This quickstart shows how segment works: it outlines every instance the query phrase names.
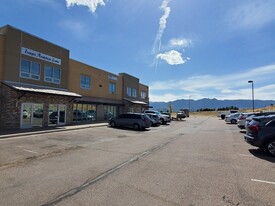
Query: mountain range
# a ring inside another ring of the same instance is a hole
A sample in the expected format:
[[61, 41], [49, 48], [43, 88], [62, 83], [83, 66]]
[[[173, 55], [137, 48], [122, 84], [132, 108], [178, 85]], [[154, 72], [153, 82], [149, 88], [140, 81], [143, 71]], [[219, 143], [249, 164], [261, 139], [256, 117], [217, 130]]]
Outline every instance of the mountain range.
[[[167, 111], [170, 105], [171, 105], [173, 111], [177, 112], [178, 111], [183, 108], [188, 108], [192, 111], [196, 111], [200, 109], [207, 109], [205, 108], [213, 109], [229, 107], [237, 107], [240, 109], [248, 109], [252, 108], [253, 103], [252, 100], [225, 100], [211, 99], [206, 98], [197, 100], [189, 99], [185, 99], [177, 100], [169, 102], [152, 102], [150, 101], [149, 105], [154, 109], [161, 111]], [[275, 101], [273, 100], [254, 100], [254, 108], [262, 108], [274, 105], [274, 109], [275, 107]]]

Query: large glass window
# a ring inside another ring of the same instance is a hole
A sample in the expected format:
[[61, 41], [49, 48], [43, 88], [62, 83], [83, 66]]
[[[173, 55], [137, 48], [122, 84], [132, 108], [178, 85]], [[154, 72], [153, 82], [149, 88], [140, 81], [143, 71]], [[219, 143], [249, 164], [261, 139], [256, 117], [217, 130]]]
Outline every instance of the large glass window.
[[116, 93], [116, 83], [109, 83], [109, 93]]
[[20, 77], [33, 79], [35, 80], [39, 80], [40, 78], [40, 65], [39, 63], [30, 61], [25, 59], [21, 59], [20, 76]]
[[132, 97], [137, 97], [137, 89], [135, 88], [127, 87], [127, 92], [126, 90], [127, 96]]
[[22, 104], [21, 117], [21, 128], [41, 127], [43, 126], [43, 112], [44, 114], [43, 104], [25, 103]]
[[132, 89], [129, 87], [127, 87], [127, 96], [131, 97], [132, 95]]
[[141, 91], [141, 99], [146, 99], [147, 95], [148, 94], [144, 91]]
[[137, 97], [137, 90], [134, 88], [132, 88], [132, 97]]
[[80, 78], [80, 87], [83, 89], [85, 89], [89, 90], [90, 88], [91, 78], [88, 76], [81, 75]]
[[104, 120], [108, 120], [113, 117], [117, 116], [117, 106], [109, 105], [105, 105], [104, 108]]
[[91, 122], [96, 120], [96, 105], [86, 104], [74, 104], [73, 107], [73, 122], [76, 123], [86, 123]]
[[57, 68], [50, 66], [46, 65], [45, 68], [45, 70], [44, 81], [47, 82], [58, 84], [60, 84], [61, 73], [59, 68]]

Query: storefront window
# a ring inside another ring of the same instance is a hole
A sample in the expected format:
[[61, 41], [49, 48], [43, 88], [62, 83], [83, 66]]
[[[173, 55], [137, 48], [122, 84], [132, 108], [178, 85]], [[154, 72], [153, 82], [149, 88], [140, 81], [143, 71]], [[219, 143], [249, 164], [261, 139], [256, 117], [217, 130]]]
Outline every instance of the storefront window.
[[49, 126], [52, 126], [57, 125], [58, 119], [58, 105], [56, 104], [50, 104], [49, 107], [49, 114], [48, 112], [49, 116]]
[[22, 104], [21, 121], [21, 128], [41, 127], [43, 126], [43, 112], [44, 114], [43, 104], [24, 103]]
[[86, 123], [91, 122], [96, 120], [96, 105], [86, 104], [74, 104], [73, 107], [74, 108], [73, 113], [73, 122], [76, 123]]
[[42, 104], [33, 104], [33, 122], [32, 126], [42, 126], [43, 120], [43, 115], [44, 111], [43, 106]]
[[104, 120], [108, 120], [113, 117], [117, 116], [117, 106], [109, 105], [105, 105], [104, 108]]

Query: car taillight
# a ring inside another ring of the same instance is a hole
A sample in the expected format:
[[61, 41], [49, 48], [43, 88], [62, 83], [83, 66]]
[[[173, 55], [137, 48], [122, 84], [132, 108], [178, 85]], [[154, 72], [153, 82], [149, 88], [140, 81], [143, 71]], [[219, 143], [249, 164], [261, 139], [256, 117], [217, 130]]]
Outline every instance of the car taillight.
[[259, 130], [259, 126], [257, 125], [251, 125], [250, 124], [249, 129], [255, 132], [258, 132]]
[[246, 119], [244, 115], [240, 115], [239, 119], [241, 120]]

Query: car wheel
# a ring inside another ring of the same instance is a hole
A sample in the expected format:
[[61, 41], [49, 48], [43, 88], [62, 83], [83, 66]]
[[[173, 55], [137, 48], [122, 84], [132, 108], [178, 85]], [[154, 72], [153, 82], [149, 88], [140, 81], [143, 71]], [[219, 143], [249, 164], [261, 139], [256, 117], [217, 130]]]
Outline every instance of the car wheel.
[[116, 127], [116, 123], [113, 121], [111, 122], [110, 123], [111, 127]]
[[135, 130], [139, 130], [140, 128], [140, 127], [136, 122], [133, 126], [133, 127]]
[[164, 124], [164, 119], [161, 118], [160, 120], [160, 124]]
[[233, 119], [231, 121], [232, 124], [236, 124], [237, 122], [237, 120]]
[[271, 139], [273, 140], [269, 140], [266, 144], [265, 149], [270, 155], [275, 156], [275, 139]]

